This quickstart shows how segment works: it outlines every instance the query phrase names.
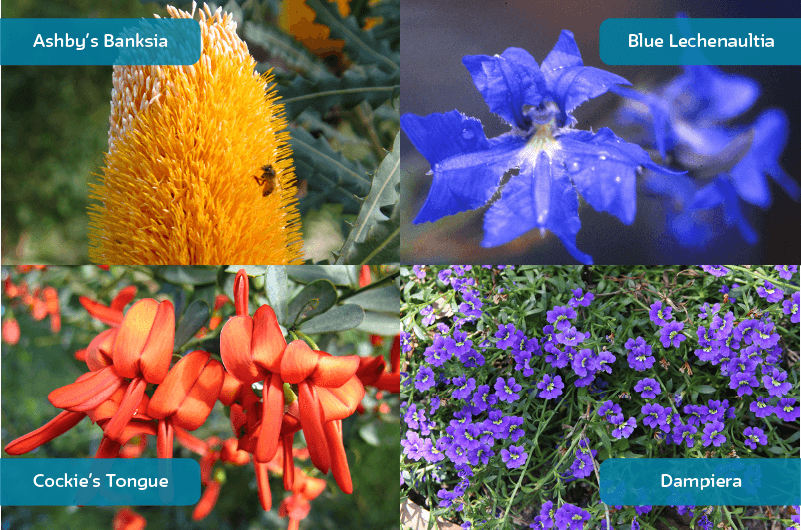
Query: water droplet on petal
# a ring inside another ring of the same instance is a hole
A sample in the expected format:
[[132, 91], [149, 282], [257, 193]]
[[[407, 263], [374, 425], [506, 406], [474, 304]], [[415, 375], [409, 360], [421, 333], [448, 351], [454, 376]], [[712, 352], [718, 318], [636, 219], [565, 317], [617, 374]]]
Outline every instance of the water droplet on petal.
[[599, 159], [602, 160], [602, 161], [607, 159], [607, 157], [603, 155], [599, 156]]
[[574, 174], [578, 173], [581, 169], [581, 166], [578, 160], [573, 160], [575, 161], [569, 162], [567, 164], [567, 169], [569, 173]]
[[466, 140], [470, 140], [474, 137], [474, 133], [472, 130], [465, 128], [462, 133], [462, 137]]
[[621, 181], [620, 176], [618, 176], [615, 178], [615, 182], [618, 183]]

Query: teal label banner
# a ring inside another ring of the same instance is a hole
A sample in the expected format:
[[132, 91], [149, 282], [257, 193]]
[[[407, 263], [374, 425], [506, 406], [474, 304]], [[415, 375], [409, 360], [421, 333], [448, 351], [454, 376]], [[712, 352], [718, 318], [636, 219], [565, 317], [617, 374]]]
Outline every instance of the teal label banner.
[[0, 23], [0, 64], [5, 65], [190, 65], [199, 61], [201, 49], [200, 25], [197, 20], [187, 19], [27, 19], [1, 18]]
[[801, 459], [765, 458], [724, 459], [714, 458], [650, 459], [634, 458], [612, 459], [604, 460], [600, 467], [600, 495], [602, 502], [612, 505], [797, 505], [801, 502]]
[[600, 56], [603, 62], [609, 65], [801, 65], [801, 18], [786, 19], [742, 19], [671, 18], [667, 19], [607, 19], [600, 25]]
[[0, 462], [0, 505], [26, 506], [121, 505], [166, 505], [183, 506], [195, 504], [200, 498], [200, 467], [196, 460], [185, 458], [163, 459], [128, 459], [2, 458]]

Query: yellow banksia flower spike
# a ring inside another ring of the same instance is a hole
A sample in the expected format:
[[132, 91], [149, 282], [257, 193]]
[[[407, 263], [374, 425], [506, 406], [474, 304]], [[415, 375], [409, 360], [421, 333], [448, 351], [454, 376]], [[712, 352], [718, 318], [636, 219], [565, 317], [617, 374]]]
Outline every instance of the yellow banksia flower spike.
[[[270, 75], [259, 76], [246, 44], [236, 35], [236, 25], [229, 14], [205, 8], [199, 11], [202, 44], [200, 62], [187, 66], [118, 66], [114, 67], [108, 151], [100, 182], [92, 185], [91, 198], [100, 202], [90, 206], [90, 259], [97, 264], [214, 264], [231, 263], [276, 264], [302, 263], [302, 244], [293, 165], [285, 117]], [[195, 18], [195, 5], [191, 13], [167, 6], [172, 18]]]

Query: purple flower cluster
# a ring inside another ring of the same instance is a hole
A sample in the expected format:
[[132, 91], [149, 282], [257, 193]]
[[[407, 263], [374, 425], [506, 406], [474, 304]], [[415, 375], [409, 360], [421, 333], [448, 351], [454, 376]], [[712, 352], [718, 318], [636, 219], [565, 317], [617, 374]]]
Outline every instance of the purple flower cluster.
[[629, 349], [628, 359], [629, 366], [636, 371], [643, 371], [652, 367], [655, 360], [652, 354], [652, 349], [650, 345], [649, 346], [642, 337], [635, 338], [629, 338], [626, 342], [624, 346], [628, 351]]
[[539, 515], [534, 520], [530, 527], [536, 529], [548, 529], [553, 528], [561, 530], [582, 530], [585, 524], [591, 517], [590, 513], [577, 506], [567, 503], [554, 510], [552, 501], [548, 501], [543, 504]]

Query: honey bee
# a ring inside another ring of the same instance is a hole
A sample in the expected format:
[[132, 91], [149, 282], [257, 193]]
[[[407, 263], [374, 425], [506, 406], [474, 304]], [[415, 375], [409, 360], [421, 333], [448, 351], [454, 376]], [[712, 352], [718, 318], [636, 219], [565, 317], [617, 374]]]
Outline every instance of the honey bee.
[[272, 193], [276, 187], [277, 181], [276, 174], [271, 164], [268, 164], [262, 167], [263, 172], [261, 176], [254, 176], [254, 178], [259, 185], [263, 186], [262, 193], [263, 197], [266, 197]]

